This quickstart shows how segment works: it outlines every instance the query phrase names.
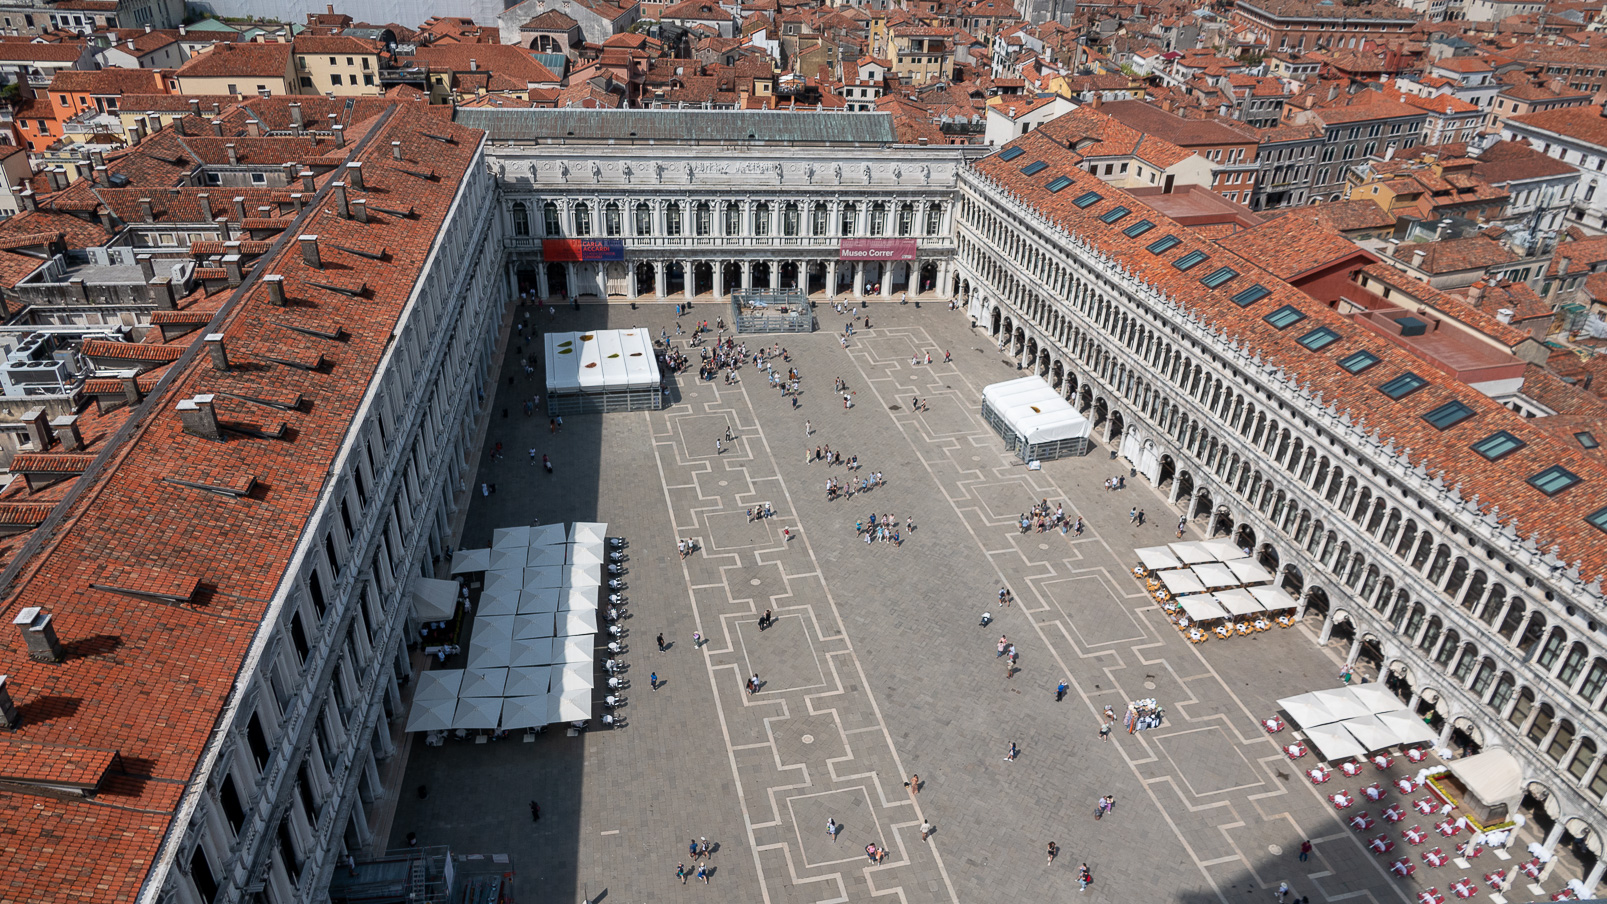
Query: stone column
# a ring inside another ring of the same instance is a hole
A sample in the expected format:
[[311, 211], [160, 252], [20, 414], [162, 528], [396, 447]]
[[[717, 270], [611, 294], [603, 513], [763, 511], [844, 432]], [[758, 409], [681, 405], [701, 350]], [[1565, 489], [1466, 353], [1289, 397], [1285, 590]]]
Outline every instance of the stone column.
[[1585, 898], [1595, 898], [1595, 890], [1607, 868], [1607, 860], [1599, 859], [1583, 881]]
[[539, 301], [545, 301], [549, 296], [549, 285], [547, 271], [547, 264], [544, 262], [537, 265], [537, 292]]
[[892, 281], [891, 278], [891, 270], [893, 262], [889, 261], [881, 264], [879, 276], [880, 296], [885, 299], [890, 297]]
[[740, 265], [741, 267], [741, 273], [740, 284], [743, 289], [752, 289], [752, 261], [748, 260], [743, 260]]
[[1352, 643], [1345, 662], [1345, 668], [1349, 669], [1353, 667], [1358, 659], [1362, 644], [1362, 640], [1358, 636]]
[[634, 301], [638, 296], [638, 292], [636, 270], [637, 262], [628, 260], [625, 263], [627, 267], [627, 277], [626, 286], [627, 298]]
[[682, 260], [683, 272], [683, 295], [689, 302], [694, 296], [696, 291], [695, 276], [695, 266], [693, 261], [689, 260]]
[[666, 288], [668, 263], [662, 260], [658, 260], [653, 262], [655, 278], [654, 280], [655, 292], [655, 297], [659, 299], [665, 298], [667, 294]]
[[781, 285], [781, 272], [782, 261], [773, 258], [770, 265], [769, 288], [773, 290], [779, 289]]
[[826, 295], [828, 302], [836, 297], [837, 290], [837, 259], [826, 260]]
[[566, 262], [565, 265], [567, 290], [571, 297], [578, 297], [579, 292], [578, 279], [578, 269], [573, 262]]
[[864, 263], [857, 261], [853, 263], [854, 272], [853, 281], [853, 293], [856, 298], [863, 297], [865, 281], [865, 276]]

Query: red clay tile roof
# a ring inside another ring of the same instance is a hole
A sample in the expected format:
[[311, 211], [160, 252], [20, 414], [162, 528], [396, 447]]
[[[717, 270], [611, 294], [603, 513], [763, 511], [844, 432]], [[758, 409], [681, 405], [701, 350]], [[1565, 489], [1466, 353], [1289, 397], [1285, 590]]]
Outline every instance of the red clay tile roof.
[[289, 43], [218, 43], [188, 60], [174, 72], [177, 78], [194, 77], [220, 78], [242, 76], [271, 77], [288, 77], [292, 49]]
[[1261, 261], [1268, 270], [1284, 280], [1292, 281], [1304, 274], [1352, 258], [1357, 258], [1357, 267], [1376, 258], [1339, 233], [1320, 227], [1295, 213], [1216, 239], [1218, 244], [1246, 258]]

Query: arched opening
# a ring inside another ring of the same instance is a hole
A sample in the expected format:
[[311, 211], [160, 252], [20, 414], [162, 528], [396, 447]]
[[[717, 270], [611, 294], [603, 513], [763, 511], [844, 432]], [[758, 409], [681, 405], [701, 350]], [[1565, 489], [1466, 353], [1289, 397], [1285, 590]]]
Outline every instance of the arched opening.
[[810, 263], [807, 267], [808, 282], [807, 291], [811, 294], [826, 291], [826, 268], [825, 263]]
[[1459, 755], [1465, 758], [1482, 752], [1483, 733], [1479, 726], [1466, 716], [1458, 716], [1452, 720], [1452, 732], [1449, 739], [1449, 746], [1459, 751]]
[[1410, 668], [1401, 660], [1394, 660], [1389, 663], [1382, 680], [1385, 687], [1404, 703], [1409, 702], [1412, 695], [1412, 684]]
[[1330, 609], [1330, 603], [1326, 592], [1323, 588], [1315, 586], [1306, 591], [1306, 601], [1305, 612], [1309, 615], [1315, 615], [1318, 619], [1325, 618]]
[[[1158, 489], [1168, 488], [1173, 480], [1176, 473], [1175, 460], [1169, 455], [1164, 454], [1160, 456], [1156, 485]], [[1181, 481], [1178, 482], [1179, 494], [1186, 492], [1183, 488]], [[1193, 478], [1188, 478], [1191, 484]]]
[[739, 264], [732, 262], [723, 265], [721, 276], [721, 287], [718, 294], [723, 295], [728, 295], [735, 291], [739, 291], [741, 287], [741, 268]]
[[651, 262], [637, 262], [635, 266], [636, 286], [637, 294], [651, 294], [655, 292], [656, 269]]
[[1277, 549], [1270, 543], [1263, 543], [1257, 553], [1257, 561], [1270, 572], [1277, 573], [1280, 563], [1280, 555]]
[[1118, 441], [1123, 435], [1125, 427], [1125, 419], [1123, 415], [1120, 411], [1112, 411], [1110, 415], [1110, 427], [1109, 440], [1113, 448], [1117, 447]]
[[1022, 354], [1025, 346], [1026, 336], [1024, 330], [1018, 326], [1014, 332], [1012, 347], [1012, 354], [1019, 356]]
[[562, 263], [547, 263], [546, 270], [549, 295], [567, 298], [569, 294], [569, 288], [567, 278], [567, 267]]
[[511, 205], [513, 233], [516, 237], [526, 237], [530, 235], [530, 225], [528, 207], [521, 201], [516, 201]]
[[1277, 585], [1293, 597], [1298, 599], [1304, 588], [1304, 579], [1303, 574], [1298, 565], [1291, 563], [1283, 567], [1282, 578]]
[[1049, 374], [1051, 362], [1050, 356], [1047, 349], [1043, 349], [1039, 351], [1038, 359], [1037, 376], [1044, 377]]
[[798, 276], [798, 265], [794, 262], [788, 261], [780, 264], [779, 268], [780, 280], [779, 284], [781, 288], [790, 289], [795, 289], [799, 287]]
[[694, 285], [692, 291], [692, 296], [699, 296], [705, 293], [713, 293], [715, 284], [715, 265], [709, 262], [699, 262], [693, 265], [694, 277]]
[[990, 324], [990, 334], [994, 336], [998, 336], [1001, 329], [1001, 310], [996, 305], [991, 311], [989, 320]]
[[[1234, 519], [1231, 511], [1225, 506], [1220, 506], [1215, 511], [1208, 534], [1211, 538], [1228, 536], [1232, 533], [1234, 526]], [[1201, 499], [1208, 502], [1210, 497], [1202, 490]]]
[[938, 277], [938, 268], [936, 264], [928, 262], [921, 265], [919, 272], [919, 291], [923, 293], [933, 291], [936, 287], [936, 281]]
[[686, 280], [686, 269], [683, 263], [677, 261], [673, 261], [666, 264], [665, 269], [665, 292], [671, 295], [675, 294], [690, 295], [687, 289]]
[[1374, 679], [1383, 671], [1384, 658], [1380, 640], [1376, 636], [1369, 635], [1364, 637], [1359, 649], [1357, 663], [1363, 666]]
[[1257, 536], [1255, 531], [1248, 523], [1240, 523], [1233, 535], [1234, 544], [1242, 550], [1253, 550], [1256, 546]]
[[769, 289], [772, 285], [772, 267], [768, 261], [756, 261], [751, 268], [751, 275], [752, 289]]
[[1038, 351], [1038, 346], [1035, 338], [1028, 338], [1025, 349], [1026, 364], [1030, 367], [1034, 366]]
[[1105, 422], [1109, 413], [1108, 406], [1102, 396], [1094, 400], [1092, 409], [1094, 426], [1097, 427]]
[[1062, 390], [1065, 376], [1064, 367], [1061, 362], [1057, 361], [1053, 364], [1051, 371], [1051, 386], [1058, 391]]

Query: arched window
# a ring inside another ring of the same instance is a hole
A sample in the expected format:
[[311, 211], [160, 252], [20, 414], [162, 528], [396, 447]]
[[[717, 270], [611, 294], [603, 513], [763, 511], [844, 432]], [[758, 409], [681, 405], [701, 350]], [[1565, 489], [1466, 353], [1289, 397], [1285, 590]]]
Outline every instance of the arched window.
[[800, 221], [799, 205], [795, 202], [790, 202], [785, 205], [783, 212], [783, 235], [787, 237], [795, 237], [799, 235]]
[[622, 214], [620, 205], [616, 202], [610, 201], [605, 206], [605, 235], [612, 237], [620, 236], [622, 232]]
[[943, 205], [939, 203], [933, 203], [928, 207], [925, 228], [925, 234], [929, 236], [934, 236], [939, 234], [941, 227]]
[[1493, 661], [1487, 658], [1482, 663], [1469, 688], [1476, 697], [1482, 697], [1488, 689], [1496, 668]]
[[637, 203], [635, 210], [634, 234], [640, 236], [649, 236], [653, 235], [652, 214], [650, 205], [646, 201]]
[[[1526, 688], [1519, 693], [1511, 711], [1508, 715], [1509, 724], [1520, 728], [1528, 716], [1534, 705], [1535, 697], [1534, 692]], [[1504, 676], [1503, 681], [1507, 680]]]
[[1607, 796], [1607, 763], [1604, 763], [1594, 774], [1588, 787], [1590, 793], [1597, 801]]
[[1538, 745], [1549, 733], [1555, 720], [1555, 709], [1548, 703], [1542, 703], [1538, 707], [1533, 721], [1526, 736], [1531, 743]]
[[870, 212], [869, 235], [874, 236], [881, 236], [886, 234], [887, 209], [884, 202], [876, 202], [871, 205]]
[[1547, 748], [1546, 755], [1559, 764], [1570, 749], [1577, 734], [1574, 724], [1567, 719], [1561, 721], [1557, 731]]
[[1512, 675], [1508, 673], [1501, 676], [1496, 685], [1496, 689], [1488, 701], [1489, 707], [1498, 713], [1502, 711], [1511, 699], [1515, 684]]
[[543, 214], [545, 234], [551, 237], [562, 236], [561, 222], [557, 204], [550, 201], [543, 204]]
[[1436, 616], [1429, 620], [1428, 628], [1419, 644], [1419, 649], [1425, 652], [1432, 652], [1442, 633], [1443, 627], [1440, 617]]
[[1568, 772], [1577, 780], [1583, 780], [1590, 765], [1595, 759], [1597, 750], [1596, 745], [1591, 739], [1587, 738], [1580, 742], [1579, 748], [1569, 763]]
[[1607, 663], [1598, 658], [1592, 664], [1589, 672], [1579, 690], [1579, 695], [1586, 701], [1593, 701], [1607, 685]]
[[1447, 632], [1447, 637], [1435, 659], [1436, 663], [1442, 667], [1448, 666], [1456, 652], [1460, 641], [1458, 633], [1453, 630]]
[[1464, 646], [1462, 654], [1453, 672], [1453, 678], [1459, 683], [1465, 683], [1479, 655], [1477, 650], [1471, 643]]
[[740, 202], [727, 202], [724, 209], [724, 235], [728, 237], [737, 237], [742, 235], [742, 210]]
[[769, 202], [759, 202], [754, 206], [753, 221], [753, 235], [758, 236], [768, 236], [770, 232], [770, 224], [771, 208]]
[[575, 235], [582, 237], [591, 236], [591, 219], [589, 205], [585, 202], [577, 202], [574, 207], [573, 211]]
[[522, 202], [517, 201], [512, 204], [513, 231], [515, 236], [528, 236], [530, 232], [529, 214], [526, 205]]
[[829, 214], [827, 204], [817, 203], [811, 209], [811, 236], [822, 237], [827, 235], [829, 228], [828, 220]]
[[1566, 642], [1566, 636], [1562, 629], [1558, 628], [1553, 630], [1541, 650], [1536, 661], [1538, 666], [1542, 669], [1549, 671], [1556, 663]]
[[710, 204], [706, 202], [701, 202], [696, 205], [695, 212], [695, 231], [697, 236], [704, 237], [710, 236], [712, 231], [712, 212]]
[[910, 202], [905, 202], [900, 205], [898, 210], [897, 235], [906, 237], [912, 234], [913, 226], [914, 205]]
[[1565, 685], [1571, 686], [1582, 672], [1587, 655], [1587, 649], [1581, 644], [1575, 643], [1570, 649], [1557, 676], [1558, 680]]
[[853, 236], [857, 234], [857, 224], [858, 214], [857, 205], [853, 203], [845, 203], [841, 209], [839, 236]]
[[683, 235], [682, 210], [679, 202], [669, 202], [665, 208], [665, 218], [666, 234], [670, 236], [679, 236]]

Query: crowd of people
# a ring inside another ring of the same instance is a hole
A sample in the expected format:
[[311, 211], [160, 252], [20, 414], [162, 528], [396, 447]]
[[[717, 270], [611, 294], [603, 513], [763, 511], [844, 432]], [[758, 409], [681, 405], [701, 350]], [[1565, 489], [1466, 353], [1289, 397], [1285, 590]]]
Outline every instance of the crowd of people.
[[1062, 535], [1070, 533], [1078, 537], [1082, 536], [1085, 529], [1085, 524], [1080, 516], [1070, 517], [1064, 512], [1063, 505], [1057, 503], [1052, 511], [1046, 498], [1026, 512], [1021, 513], [1016, 520], [1021, 534], [1030, 532], [1043, 533], [1049, 530], [1059, 529]]

